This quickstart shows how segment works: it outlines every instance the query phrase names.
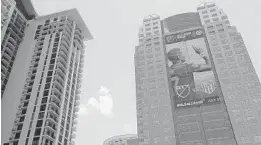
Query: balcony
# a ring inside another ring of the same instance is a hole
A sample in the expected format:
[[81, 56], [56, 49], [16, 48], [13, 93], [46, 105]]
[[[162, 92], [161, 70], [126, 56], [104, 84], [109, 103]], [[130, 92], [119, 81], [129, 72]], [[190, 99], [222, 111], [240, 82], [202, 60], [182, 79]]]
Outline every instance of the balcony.
[[58, 56], [58, 60], [65, 66], [66, 66], [67, 62], [66, 60], [68, 59], [64, 59], [64, 58], [60, 56], [59, 58]]
[[76, 95], [75, 98], [75, 100], [80, 100], [80, 95]]
[[51, 94], [51, 98], [57, 101], [61, 101], [61, 97], [57, 95]]
[[[54, 133], [56, 132], [56, 128], [55, 127], [53, 127], [53, 124], [50, 122], [49, 121], [46, 121], [45, 128], [46, 128], [52, 131], [52, 132], [54, 132]], [[55, 125], [54, 125], [55, 126]]]
[[20, 119], [16, 118], [14, 122], [15, 125], [22, 124], [23, 124], [23, 121], [20, 122]]
[[60, 50], [59, 54], [66, 62], [67, 64], [68, 58], [67, 60], [68, 56], [67, 53], [63, 50], [65, 49], [61, 49], [61, 52]]
[[48, 110], [49, 113], [54, 115], [59, 116], [59, 111], [55, 110], [53, 107], [49, 107]]
[[61, 96], [62, 94], [62, 92], [55, 87], [53, 87], [52, 90], [56, 95], [57, 93], [57, 96]]
[[19, 40], [17, 41], [22, 41], [22, 40], [21, 36], [20, 36], [13, 31], [9, 26], [8, 29], [14, 36], [15, 34], [15, 37]]
[[54, 107], [59, 110], [60, 108], [60, 104], [52, 101], [51, 103], [50, 101], [50, 105]]
[[1, 62], [4, 67], [5, 65], [5, 68], [8, 68], [9, 64], [5, 59], [1, 59], [3, 60]]
[[62, 66], [64, 69], [65, 71], [67, 67], [66, 68], [66, 64], [65, 64], [60, 61], [58, 61], [57, 64], [58, 65]]
[[59, 65], [58, 68], [56, 70], [59, 75], [64, 76], [66, 75], [65, 71], [63, 69], [63, 67], [62, 69]]
[[73, 116], [74, 118], [78, 118], [79, 114], [78, 116], [78, 113], [74, 113]]
[[80, 101], [76, 100], [78, 101], [75, 101], [75, 106], [79, 106], [80, 105]]
[[75, 105], [74, 110], [75, 113], [79, 111], [79, 107], [77, 105], [76, 107]]
[[55, 135], [51, 135], [51, 134], [46, 132], [44, 135], [44, 137], [48, 139], [49, 140], [53, 141], [54, 143], [55, 139]]
[[69, 47], [71, 43], [70, 42], [70, 37], [66, 36], [68, 35], [63, 35], [62, 38], [62, 42], [64, 40], [67, 44]]
[[69, 48], [69, 46], [65, 41], [61, 41], [61, 46], [63, 46], [67, 48]]
[[64, 76], [60, 74], [57, 72], [56, 76], [55, 74], [55, 80], [56, 78], [59, 82], [59, 84], [60, 82], [62, 86], [64, 84], [62, 82], [66, 81], [65, 80]]
[[18, 126], [16, 124], [12, 129], [12, 133], [14, 133], [21, 132], [22, 128], [18, 129]]
[[76, 138], [76, 134], [74, 133], [72, 133], [71, 136], [72, 139], [75, 139]]
[[64, 88], [62, 84], [58, 81], [58, 79], [55, 80], [55, 86], [56, 84], [60, 91], [61, 90]]
[[60, 71], [63, 71], [65, 75], [66, 66], [65, 66], [60, 62], [58, 62], [57, 65], [58, 68], [62, 70]]
[[69, 144], [70, 145], [75, 145], [75, 141], [71, 140]]

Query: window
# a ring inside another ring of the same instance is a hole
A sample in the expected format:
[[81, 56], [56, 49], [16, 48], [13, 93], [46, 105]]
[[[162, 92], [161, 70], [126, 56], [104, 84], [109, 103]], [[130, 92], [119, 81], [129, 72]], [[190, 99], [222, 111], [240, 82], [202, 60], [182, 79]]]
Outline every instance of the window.
[[47, 102], [48, 97], [44, 97], [43, 99], [42, 97], [42, 104], [48, 103]]
[[225, 50], [229, 50], [230, 48], [230, 46], [229, 45], [225, 45], [221, 47]]
[[213, 17], [217, 16], [217, 13], [213, 13], [215, 14], [212, 14], [212, 18]]
[[215, 9], [211, 9], [210, 12], [215, 12], [217, 10]]
[[40, 110], [41, 111], [45, 111], [46, 107], [46, 105], [41, 105]]
[[209, 18], [209, 15], [204, 15], [203, 17], [204, 19]]
[[144, 30], [149, 31], [151, 30], [151, 28], [147, 28]]
[[214, 29], [213, 31], [209, 31], [209, 34], [215, 34], [215, 33]]
[[215, 25], [218, 27], [224, 27], [222, 26], [224, 25], [220, 24]]
[[44, 112], [40, 112], [38, 116], [38, 119], [40, 119], [44, 118], [44, 114], [46, 114]]
[[206, 11], [202, 11], [202, 14], [206, 14], [208, 12]]
[[221, 19], [224, 20], [228, 19], [228, 17], [226, 16], [222, 16]]
[[41, 127], [43, 123], [43, 120], [38, 120], [36, 126], [37, 127]]
[[204, 20], [204, 22], [205, 24], [210, 23], [210, 20]]
[[49, 90], [45, 90], [43, 96], [48, 96], [49, 92]]
[[213, 29], [215, 27], [212, 25], [206, 27], [209, 29]]
[[19, 139], [20, 137], [21, 132], [15, 134], [15, 139]]
[[220, 19], [218, 18], [214, 18], [213, 21], [218, 21]]
[[39, 141], [40, 138], [38, 137], [34, 137], [33, 140], [32, 145], [38, 145]]
[[219, 29], [218, 32], [224, 32], [224, 29]]

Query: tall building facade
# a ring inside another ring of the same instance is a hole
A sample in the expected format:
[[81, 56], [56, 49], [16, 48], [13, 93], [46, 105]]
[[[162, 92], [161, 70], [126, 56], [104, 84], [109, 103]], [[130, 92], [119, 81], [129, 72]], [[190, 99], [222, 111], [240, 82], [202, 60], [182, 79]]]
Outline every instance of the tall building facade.
[[213, 3], [204, 3], [197, 8], [203, 26], [205, 30], [209, 47], [217, 73], [217, 77], [220, 83], [224, 98], [234, 131], [237, 142], [240, 145], [256, 145], [261, 144], [261, 85], [252, 63], [243, 40], [241, 34], [237, 30], [235, 26], [231, 26], [229, 21], [227, 15]]
[[1, 96], [3, 96], [12, 68], [14, 63], [19, 46], [22, 41], [25, 34], [24, 31], [26, 27], [26, 22], [31, 19], [32, 19], [37, 15], [34, 9], [30, 0], [15, 0], [17, 1], [11, 0], [1, 0]]
[[112, 137], [106, 140], [105, 140], [103, 145], [138, 145], [138, 139], [137, 135], [131, 134], [127, 134], [129, 135], [121, 135]]
[[144, 18], [142, 27], [140, 27], [139, 36], [139, 44], [136, 48], [135, 55], [135, 64], [136, 84], [137, 118], [139, 145], [146, 145], [159, 144], [172, 145], [175, 140], [174, 127], [174, 123], [172, 115], [172, 111], [168, 79], [167, 76], [168, 71], [167, 71], [165, 54], [162, 29], [160, 17], [156, 15], [151, 15], [145, 18]]
[[40, 16], [27, 22], [25, 32], [25, 36], [19, 48], [17, 58], [2, 100], [2, 143], [13, 145], [38, 145], [42, 144], [51, 145], [74, 145], [74, 141], [77, 122], [77, 113], [79, 109], [79, 105], [81, 82], [83, 67], [85, 46], [84, 41], [92, 39], [90, 32], [76, 9], [69, 10], [44, 16]]
[[[250, 59], [241, 36], [236, 30], [236, 28], [231, 26], [225, 13], [213, 3], [205, 3], [198, 7], [198, 12], [180, 14], [172, 16], [161, 21], [159, 39], [162, 43], [161, 50], [155, 44], [155, 39], [151, 38], [151, 31], [154, 27], [145, 23], [140, 30], [140, 44], [136, 47], [135, 58], [137, 105], [138, 136], [140, 145], [148, 144], [195, 145], [258, 145], [261, 141], [261, 116], [260, 112], [261, 86]], [[157, 82], [158, 74], [158, 59], [162, 59], [162, 82]], [[156, 55], [157, 49], [161, 51], [161, 56]], [[160, 91], [165, 89], [165, 95], [161, 95]], [[159, 87], [161, 83], [166, 85], [163, 87]], [[160, 116], [166, 113], [170, 113], [166, 116]], [[173, 140], [168, 142], [169, 138]]]

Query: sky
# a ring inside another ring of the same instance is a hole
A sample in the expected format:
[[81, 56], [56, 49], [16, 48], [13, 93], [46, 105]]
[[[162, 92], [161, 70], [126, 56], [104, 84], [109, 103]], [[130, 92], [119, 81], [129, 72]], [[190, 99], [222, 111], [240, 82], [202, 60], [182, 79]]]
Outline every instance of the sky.
[[[85, 61], [83, 75], [82, 93], [76, 138], [76, 145], [102, 145], [104, 140], [115, 135], [128, 134], [136, 134], [136, 106], [135, 91], [134, 58], [135, 46], [138, 45], [138, 32], [139, 28], [142, 24], [142, 19], [151, 14], [158, 14], [162, 19], [176, 14], [188, 12], [196, 12], [196, 7], [204, 0], [32, 0], [36, 10], [40, 16], [72, 8], [77, 8], [94, 38], [93, 40], [86, 42]], [[216, 4], [227, 14], [231, 24], [236, 26], [239, 32], [241, 32], [250, 56], [260, 79], [261, 77], [261, 62], [260, 60], [261, 48], [260, 44], [261, 26], [260, 16], [261, 12], [261, 0], [215, 0]]]

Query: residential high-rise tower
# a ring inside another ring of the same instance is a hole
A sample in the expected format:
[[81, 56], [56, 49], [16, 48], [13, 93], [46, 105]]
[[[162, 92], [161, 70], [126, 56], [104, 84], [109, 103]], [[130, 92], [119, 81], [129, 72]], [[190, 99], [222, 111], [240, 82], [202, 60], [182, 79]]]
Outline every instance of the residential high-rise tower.
[[25, 34], [24, 31], [25, 30], [27, 21], [32, 19], [37, 15], [34, 9], [30, 0], [1, 0], [1, 94], [2, 98], [6, 87], [16, 56], [19, 46], [22, 41]]
[[68, 145], [74, 144], [75, 133], [77, 121], [77, 114], [80, 96], [80, 91], [85, 49], [84, 41], [92, 39], [91, 35], [79, 13], [76, 9], [69, 10], [44, 16], [40, 16], [26, 23], [25, 36], [20, 45], [16, 60], [8, 82], [6, 88], [2, 101], [2, 143], [14, 145], [38, 145], [42, 144], [55, 145]]

